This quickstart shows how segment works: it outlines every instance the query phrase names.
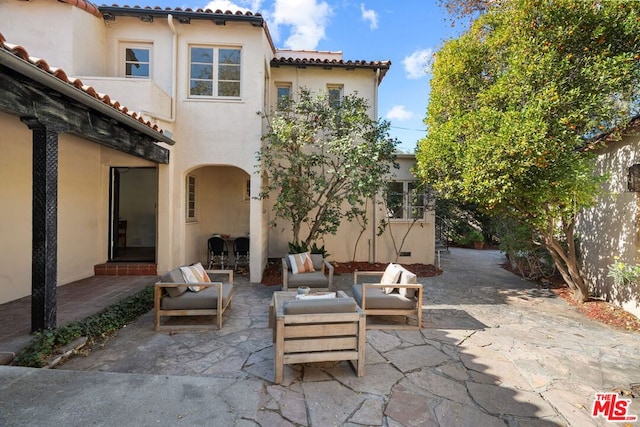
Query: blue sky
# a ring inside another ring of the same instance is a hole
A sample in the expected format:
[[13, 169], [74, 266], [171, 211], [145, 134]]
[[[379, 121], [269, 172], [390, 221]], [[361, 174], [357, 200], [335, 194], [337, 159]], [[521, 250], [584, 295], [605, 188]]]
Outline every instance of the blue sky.
[[150, 0], [153, 4], [137, 3], [146, 6], [205, 8], [259, 12], [265, 17], [277, 48], [331, 51], [342, 51], [344, 60], [389, 60], [393, 63], [379, 89], [379, 116], [391, 122], [391, 134], [400, 141], [399, 149], [406, 152], [413, 152], [417, 141], [425, 135], [424, 119], [428, 102], [429, 82], [428, 65], [433, 52], [437, 51], [445, 40], [455, 36], [462, 29], [459, 25], [452, 27], [445, 13], [436, 0], [368, 0], [362, 1], [340, 0], [209, 0]]

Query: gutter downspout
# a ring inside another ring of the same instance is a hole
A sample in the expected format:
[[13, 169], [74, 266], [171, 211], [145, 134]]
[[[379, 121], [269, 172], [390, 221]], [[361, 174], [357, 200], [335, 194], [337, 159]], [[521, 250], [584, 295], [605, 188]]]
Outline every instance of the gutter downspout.
[[178, 35], [173, 20], [173, 15], [168, 13], [167, 18], [168, 24], [172, 32], [172, 77], [171, 110], [170, 117], [163, 117], [152, 112], [146, 111], [142, 112], [154, 119], [157, 119], [169, 123], [174, 123], [176, 119], [177, 77], [177, 65]]
[[[372, 231], [372, 249], [371, 254], [372, 258], [371, 262], [375, 263], [377, 259], [377, 238], [376, 234], [377, 220], [376, 209], [377, 211], [376, 198], [375, 194], [372, 198], [372, 222], [373, 226]], [[374, 83], [374, 116], [375, 120], [378, 120], [378, 90], [379, 84], [380, 68], [377, 68]]]

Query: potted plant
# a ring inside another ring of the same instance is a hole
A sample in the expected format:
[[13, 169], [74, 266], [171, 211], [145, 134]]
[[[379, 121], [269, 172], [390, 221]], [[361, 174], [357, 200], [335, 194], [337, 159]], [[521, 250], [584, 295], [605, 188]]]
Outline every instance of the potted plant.
[[484, 237], [483, 233], [479, 230], [478, 230], [473, 229], [469, 234], [469, 239], [473, 242], [475, 250], [476, 249], [483, 249], [484, 245]]

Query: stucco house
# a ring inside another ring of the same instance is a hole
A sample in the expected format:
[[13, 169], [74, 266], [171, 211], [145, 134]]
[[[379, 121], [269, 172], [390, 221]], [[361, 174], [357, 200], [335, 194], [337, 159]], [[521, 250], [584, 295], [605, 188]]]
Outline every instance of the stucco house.
[[[0, 93], [12, 93], [9, 76], [30, 88], [34, 107], [46, 106], [59, 151], [57, 161], [57, 231], [48, 230], [57, 254], [56, 286], [110, 271], [107, 264], [127, 258], [150, 262], [159, 275], [181, 264], [207, 260], [207, 239], [213, 235], [250, 236], [250, 281], [258, 284], [268, 260], [286, 254], [289, 234], [270, 228], [272, 213], [268, 201], [257, 199], [263, 180], [256, 158], [267, 125], [260, 114], [276, 106], [278, 98], [304, 87], [336, 96], [356, 92], [370, 101], [372, 118], [378, 118], [377, 104], [378, 88], [391, 65], [389, 61], [346, 61], [340, 52], [276, 50], [263, 16], [249, 12], [169, 9], [93, 5], [85, 0], [0, 0], [0, 31], [3, 35], [1, 58], [23, 62], [17, 71], [0, 62]], [[34, 149], [39, 143], [24, 110], [0, 102], [0, 191], [3, 244], [0, 259], [0, 304], [32, 294], [32, 226], [36, 221], [37, 187], [48, 188], [34, 179], [36, 167]], [[390, 179], [392, 187], [404, 194], [389, 221], [397, 240], [414, 222], [412, 201], [414, 155], [399, 155], [400, 168]], [[434, 212], [423, 209], [404, 244], [399, 262], [434, 263]], [[377, 236], [377, 223], [389, 215], [374, 203], [367, 237], [355, 250], [357, 260], [386, 262], [396, 258], [391, 232]], [[334, 261], [351, 261], [359, 229], [356, 224], [343, 223], [337, 236], [326, 236], [324, 242]], [[78, 112], [65, 111], [67, 102]], [[23, 82], [20, 72], [32, 73]], [[51, 85], [64, 84], [59, 93]], [[81, 101], [69, 101], [74, 94]]]
[[621, 141], [612, 141], [605, 137], [599, 144], [594, 145], [597, 155], [595, 174], [607, 177], [602, 186], [602, 191], [594, 207], [581, 213], [578, 220], [577, 228], [580, 238], [580, 248], [582, 259], [583, 271], [596, 294], [640, 317], [640, 284], [634, 283], [618, 287], [608, 275], [610, 265], [616, 262], [616, 258], [629, 265], [640, 264], [640, 118], [635, 117], [624, 132]]

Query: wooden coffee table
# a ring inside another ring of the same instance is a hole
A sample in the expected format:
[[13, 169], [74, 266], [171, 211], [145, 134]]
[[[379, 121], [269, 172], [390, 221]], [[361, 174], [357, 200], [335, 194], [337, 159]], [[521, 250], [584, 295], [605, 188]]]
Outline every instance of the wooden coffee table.
[[[295, 300], [298, 294], [297, 291], [275, 291], [272, 296], [271, 301], [269, 305], [269, 327], [274, 330], [274, 343], [275, 341], [275, 315], [277, 307], [282, 307], [283, 302], [290, 300]], [[330, 292], [335, 294], [337, 298], [351, 298], [343, 291], [336, 292]], [[328, 294], [329, 292], [318, 292], [316, 293], [312, 293], [309, 295], [315, 296], [317, 295]]]
[[[298, 292], [282, 291], [275, 291], [270, 306], [270, 324], [273, 329], [274, 353], [274, 382], [279, 385], [284, 379], [284, 366], [290, 364], [336, 361], [350, 361], [358, 377], [364, 376], [366, 319], [365, 313], [352, 298], [342, 291], [335, 292], [335, 297], [325, 299], [313, 298], [305, 298], [294, 303]], [[287, 306], [285, 302], [292, 302], [291, 306]]]

